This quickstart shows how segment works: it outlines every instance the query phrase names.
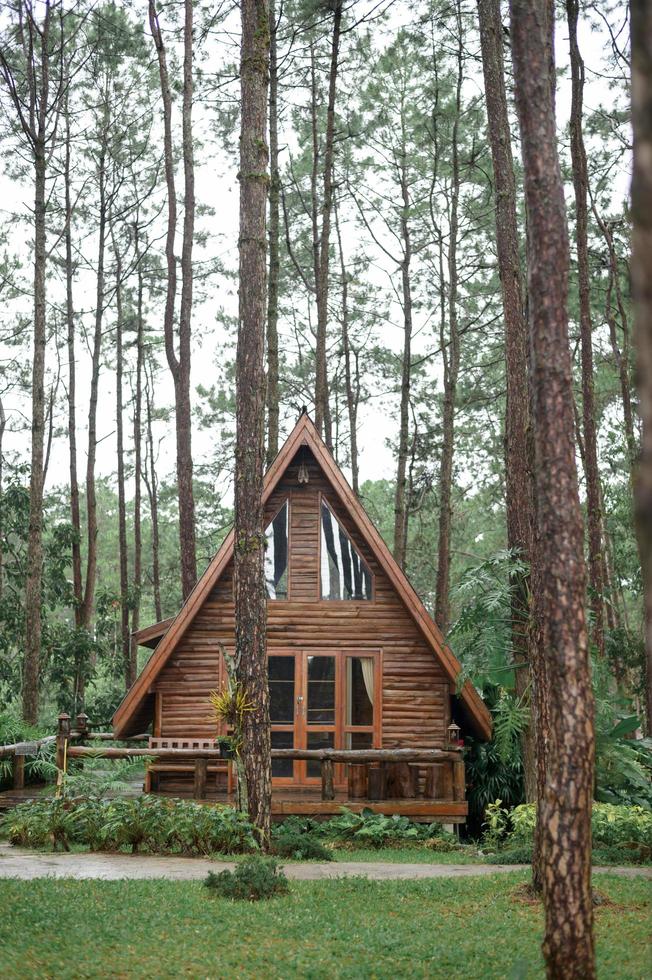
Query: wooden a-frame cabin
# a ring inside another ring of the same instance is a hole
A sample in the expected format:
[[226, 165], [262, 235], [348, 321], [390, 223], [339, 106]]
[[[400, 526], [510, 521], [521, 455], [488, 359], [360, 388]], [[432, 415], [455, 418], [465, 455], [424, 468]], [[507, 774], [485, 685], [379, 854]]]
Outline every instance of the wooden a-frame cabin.
[[[470, 681], [457, 690], [460, 665], [342, 474], [307, 414], [303, 414], [265, 476], [264, 496], [267, 542], [265, 562], [268, 597], [268, 651], [272, 748], [316, 749], [447, 748], [449, 726], [454, 720], [464, 733], [487, 739], [491, 736], [491, 715]], [[175, 747], [190, 739], [214, 739], [218, 734], [208, 694], [226, 684], [221, 648], [234, 650], [233, 535], [231, 531], [176, 617], [138, 631], [136, 641], [155, 650], [116, 712], [113, 727], [116, 739], [151, 729], [153, 738]], [[320, 780], [319, 764], [307, 760], [275, 759], [273, 763], [274, 812], [334, 812], [348, 802], [345, 765], [335, 765], [336, 799], [329, 810], [316, 802]], [[373, 809], [462, 823], [467, 811], [463, 787], [454, 792], [452, 774], [422, 798], [427, 773], [416, 777], [416, 798], [376, 803]], [[162, 791], [183, 792], [183, 773], [162, 768], [157, 787]]]

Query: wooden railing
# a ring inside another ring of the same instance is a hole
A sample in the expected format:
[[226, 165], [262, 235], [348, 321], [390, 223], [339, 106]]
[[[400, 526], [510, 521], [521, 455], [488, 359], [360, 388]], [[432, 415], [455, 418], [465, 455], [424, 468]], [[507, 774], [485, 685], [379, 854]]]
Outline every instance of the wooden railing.
[[[348, 798], [361, 799], [411, 798], [420, 794], [427, 799], [446, 799], [460, 802], [465, 799], [465, 774], [461, 748], [451, 747], [445, 749], [417, 749], [395, 748], [354, 750], [338, 749], [272, 749], [271, 759], [316, 762], [320, 764], [322, 801], [332, 801], [335, 797], [335, 765], [347, 765]], [[224, 758], [219, 748], [187, 748], [139, 747], [132, 745], [97, 747], [85, 743], [96, 741], [117, 741], [111, 732], [92, 732], [87, 716], [83, 713], [77, 716], [73, 730], [68, 714], [59, 715], [57, 734], [36, 741], [0, 746], [0, 758], [13, 757], [13, 784], [16, 789], [24, 788], [24, 759], [38, 752], [39, 747], [54, 741], [56, 745], [55, 763], [58, 769], [63, 770], [68, 758], [134, 759], [138, 757], [195, 763], [195, 797], [204, 798], [206, 794], [206, 771], [208, 761]], [[150, 737], [146, 733], [120, 739], [124, 743], [147, 743]]]

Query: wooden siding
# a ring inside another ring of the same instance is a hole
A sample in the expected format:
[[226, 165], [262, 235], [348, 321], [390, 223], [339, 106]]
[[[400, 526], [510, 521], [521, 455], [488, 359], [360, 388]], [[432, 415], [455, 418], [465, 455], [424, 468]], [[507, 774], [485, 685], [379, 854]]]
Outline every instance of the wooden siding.
[[[270, 521], [287, 496], [290, 501], [290, 566], [288, 599], [268, 602], [268, 646], [269, 650], [382, 649], [382, 720], [383, 746], [434, 747], [443, 744], [449, 722], [450, 686], [449, 680], [385, 574], [355, 530], [353, 522], [338, 501], [322, 471], [305, 448], [301, 458], [308, 464], [309, 484], [302, 486], [297, 483], [298, 462], [293, 461], [266, 504], [266, 517]], [[161, 695], [161, 735], [169, 737], [187, 735], [210, 737], [215, 731], [207, 696], [223, 682], [219, 645], [234, 649], [234, 619], [231, 562], [222, 575], [151, 688]], [[319, 501], [322, 493], [367, 563], [374, 577], [372, 601], [322, 601], [319, 597], [319, 550], [320, 546]]]

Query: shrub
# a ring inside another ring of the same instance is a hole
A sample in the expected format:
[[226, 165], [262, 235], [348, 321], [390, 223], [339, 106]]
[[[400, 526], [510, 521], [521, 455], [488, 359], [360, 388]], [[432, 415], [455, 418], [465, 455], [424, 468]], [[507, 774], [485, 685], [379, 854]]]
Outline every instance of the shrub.
[[230, 807], [216, 807], [198, 804], [187, 801], [177, 801], [168, 815], [170, 845], [185, 854], [207, 855], [213, 853], [247, 853], [257, 851], [258, 845], [255, 830], [244, 814]]
[[306, 860], [333, 861], [333, 855], [312, 832], [301, 832], [292, 827], [287, 827], [281, 824], [279, 828], [275, 828], [272, 833], [272, 847], [273, 853], [281, 857]]
[[[642, 807], [594, 803], [592, 810], [592, 834], [594, 850], [603, 847], [634, 848], [638, 847], [652, 851], [652, 812]], [[506, 848], [532, 844], [536, 820], [536, 808], [534, 804], [523, 804], [510, 811], [502, 808], [500, 799], [487, 808], [485, 842], [492, 846], [501, 846]]]
[[0, 836], [6, 836], [12, 845], [36, 848], [42, 848], [50, 844], [55, 851], [59, 845], [65, 850], [69, 850], [69, 844], [76, 837], [75, 814], [66, 801], [62, 799], [29, 801], [14, 808], [0, 820]]
[[411, 822], [407, 817], [398, 815], [387, 816], [365, 809], [359, 814], [343, 808], [341, 815], [332, 819], [323, 825], [322, 834], [337, 843], [342, 843], [362, 848], [379, 848], [398, 844], [402, 845], [419, 844], [434, 834], [439, 825], [424, 825]]
[[[0, 744], [11, 744], [23, 741], [35, 741], [53, 733], [52, 731], [40, 727], [27, 725], [16, 715], [8, 711], [2, 711], [0, 715]], [[57, 772], [54, 763], [55, 746], [53, 742], [39, 746], [36, 756], [26, 756], [25, 761], [25, 779], [27, 783], [41, 782], [53, 778]], [[0, 788], [11, 785], [13, 773], [13, 760], [10, 756], [0, 760]]]
[[425, 841], [425, 846], [434, 851], [443, 853], [463, 850], [463, 847], [455, 835], [442, 830], [439, 830], [435, 836], [431, 837]]
[[138, 797], [112, 800], [105, 805], [106, 821], [104, 831], [104, 846], [114, 850], [126, 846], [131, 848], [132, 853], [136, 853], [144, 847], [152, 851], [165, 851], [169, 832], [165, 802], [154, 797], [142, 796]]
[[0, 823], [0, 834], [6, 835], [13, 844], [42, 849], [50, 843], [66, 847], [73, 841], [95, 850], [130, 848], [133, 853], [143, 850], [159, 853], [174, 852], [192, 855], [207, 855], [213, 853], [249, 853], [258, 850], [256, 830], [244, 815], [229, 807], [218, 807], [179, 800], [163, 800], [149, 795], [129, 798], [105, 799], [90, 798], [74, 800], [67, 799], [34, 801], [16, 806]]
[[248, 859], [236, 867], [233, 872], [226, 870], [219, 873], [210, 872], [204, 882], [205, 886], [221, 897], [240, 900], [256, 901], [287, 893], [289, 889], [287, 878], [278, 864], [274, 859], [264, 859], [257, 856]]
[[499, 850], [495, 853], [486, 855], [483, 860], [490, 864], [531, 864], [533, 850], [532, 845], [527, 844], [515, 845]]

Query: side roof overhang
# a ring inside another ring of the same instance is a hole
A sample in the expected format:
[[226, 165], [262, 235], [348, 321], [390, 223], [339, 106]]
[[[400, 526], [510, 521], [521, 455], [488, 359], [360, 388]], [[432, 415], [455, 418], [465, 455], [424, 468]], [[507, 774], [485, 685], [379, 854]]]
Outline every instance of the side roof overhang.
[[[441, 632], [394, 558], [329, 452], [308, 415], [303, 414], [266, 474], [263, 491], [263, 504], [272, 494], [288, 466], [302, 446], [308, 447], [323, 470], [344, 507], [348, 510], [359, 532], [390, 580], [422, 634], [453, 684], [457, 684], [462, 671], [460, 663], [445, 642]], [[155, 651], [128, 692], [114, 715], [113, 726], [116, 737], [133, 734], [136, 727], [142, 726], [144, 708], [151, 702], [152, 685], [225, 569], [233, 555], [234, 534], [232, 529], [176, 616], [140, 631], [135, 636], [139, 643], [155, 647]], [[468, 678], [457, 693], [474, 734], [486, 739], [491, 738], [492, 724], [491, 713]]]

